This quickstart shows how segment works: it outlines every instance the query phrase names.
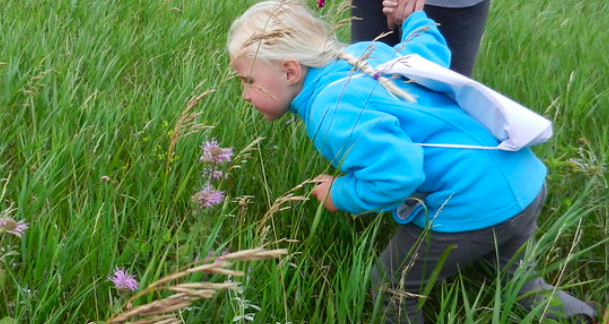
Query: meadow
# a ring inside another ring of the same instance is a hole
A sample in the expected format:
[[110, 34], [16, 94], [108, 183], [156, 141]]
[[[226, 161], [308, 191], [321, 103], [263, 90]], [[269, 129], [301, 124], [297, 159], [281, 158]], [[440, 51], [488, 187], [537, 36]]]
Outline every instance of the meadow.
[[[371, 267], [394, 225], [389, 214], [354, 215], [325, 212], [309, 194], [314, 176], [333, 171], [307, 141], [302, 122], [289, 116], [271, 123], [240, 98], [240, 85], [229, 68], [225, 45], [229, 22], [255, 1], [203, 0], [3, 0], [0, 6], [0, 217], [28, 223], [21, 236], [0, 232], [0, 323], [103, 323], [126, 308], [125, 302], [155, 281], [188, 268], [198, 259], [228, 267], [234, 272], [188, 273], [181, 278], [186, 282], [230, 282], [239, 289], [222, 289], [172, 313], [177, 323], [370, 323], [379, 319], [379, 310], [368, 293]], [[609, 57], [603, 49], [609, 42], [609, 4], [604, 0], [494, 0], [474, 77], [554, 121], [554, 138], [533, 149], [549, 167], [548, 185], [549, 195], [540, 221], [536, 244], [527, 251], [527, 257], [536, 260], [545, 279], [583, 299], [609, 303], [609, 198], [607, 163], [609, 152]], [[429, 323], [540, 323], [545, 306], [527, 314], [517, 307], [515, 292], [523, 278], [507, 281], [482, 279], [486, 268], [475, 266], [427, 291], [424, 308]], [[343, 0], [329, 0], [322, 10], [309, 0], [312, 9], [336, 25], [341, 40], [348, 42], [348, 23]], [[288, 254], [266, 260], [244, 260], [233, 253], [254, 248], [284, 249]], [[200, 161], [206, 144], [216, 143], [220, 149], [232, 149], [233, 157], [212, 165]], [[117, 267], [125, 269], [140, 284], [136, 291], [116, 289], [110, 279]], [[148, 292], [129, 302], [136, 306], [167, 297], [171, 292], [160, 290]], [[212, 202], [205, 191], [215, 170], [225, 174], [212, 182], [223, 197]]]

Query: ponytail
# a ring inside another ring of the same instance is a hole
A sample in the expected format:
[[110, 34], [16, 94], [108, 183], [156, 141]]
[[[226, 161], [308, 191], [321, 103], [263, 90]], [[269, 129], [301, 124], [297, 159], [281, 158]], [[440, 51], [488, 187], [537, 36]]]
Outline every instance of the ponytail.
[[409, 102], [415, 102], [414, 97], [404, 90], [396, 85], [393, 80], [388, 78], [381, 75], [364, 60], [346, 52], [342, 51], [338, 55], [338, 59], [342, 59], [362, 72], [367, 74], [371, 76], [381, 84], [388, 92]]

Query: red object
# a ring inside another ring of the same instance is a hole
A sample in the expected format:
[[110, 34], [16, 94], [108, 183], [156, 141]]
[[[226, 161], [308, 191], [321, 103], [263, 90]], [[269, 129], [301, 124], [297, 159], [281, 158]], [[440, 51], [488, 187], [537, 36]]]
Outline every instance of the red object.
[[320, 8], [324, 6], [325, 1], [323, 0], [318, 0], [318, 7], [320, 7]]

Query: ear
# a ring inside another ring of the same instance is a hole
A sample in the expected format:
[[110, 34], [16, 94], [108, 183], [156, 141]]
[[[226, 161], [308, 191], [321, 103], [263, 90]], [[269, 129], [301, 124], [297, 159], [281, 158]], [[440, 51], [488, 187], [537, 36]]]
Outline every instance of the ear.
[[295, 84], [301, 82], [303, 77], [304, 69], [300, 63], [294, 60], [287, 60], [282, 62], [282, 71], [286, 79], [289, 84]]

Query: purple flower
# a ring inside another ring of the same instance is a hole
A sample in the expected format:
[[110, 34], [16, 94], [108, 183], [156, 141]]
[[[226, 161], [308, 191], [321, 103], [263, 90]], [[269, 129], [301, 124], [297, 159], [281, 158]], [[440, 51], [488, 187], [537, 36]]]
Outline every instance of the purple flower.
[[220, 191], [215, 190], [211, 185], [207, 185], [204, 189], [198, 192], [192, 196], [192, 201], [198, 203], [207, 208], [220, 203], [224, 200], [224, 193]]
[[204, 261], [208, 261], [212, 259], [214, 259], [214, 263], [217, 263], [221, 261], [223, 257], [229, 253], [229, 251], [227, 250], [222, 251], [219, 256], [214, 256], [215, 251], [212, 248], [207, 254], [205, 258], [204, 257]]
[[208, 260], [212, 258], [213, 256], [214, 250], [212, 249], [208, 251], [204, 260]]
[[208, 176], [212, 179], [215, 180], [219, 180], [223, 178], [223, 177], [228, 178], [228, 176], [225, 176], [223, 172], [218, 170], [205, 169], [203, 172], [204, 175]]
[[29, 225], [22, 220], [16, 221], [9, 217], [2, 217], [0, 220], [0, 233], [6, 232], [14, 235], [18, 237], [21, 237], [29, 226]]
[[230, 162], [232, 158], [233, 154], [233, 148], [223, 148], [219, 147], [217, 140], [213, 140], [204, 143], [202, 150], [203, 150], [203, 154], [200, 158], [200, 162], [206, 162], [216, 164], [221, 164], [224, 162]]
[[114, 271], [113, 277], [109, 277], [108, 279], [113, 282], [115, 288], [121, 291], [129, 290], [134, 291], [138, 288], [138, 283], [135, 279], [135, 276], [127, 273], [125, 269], [116, 267]]

